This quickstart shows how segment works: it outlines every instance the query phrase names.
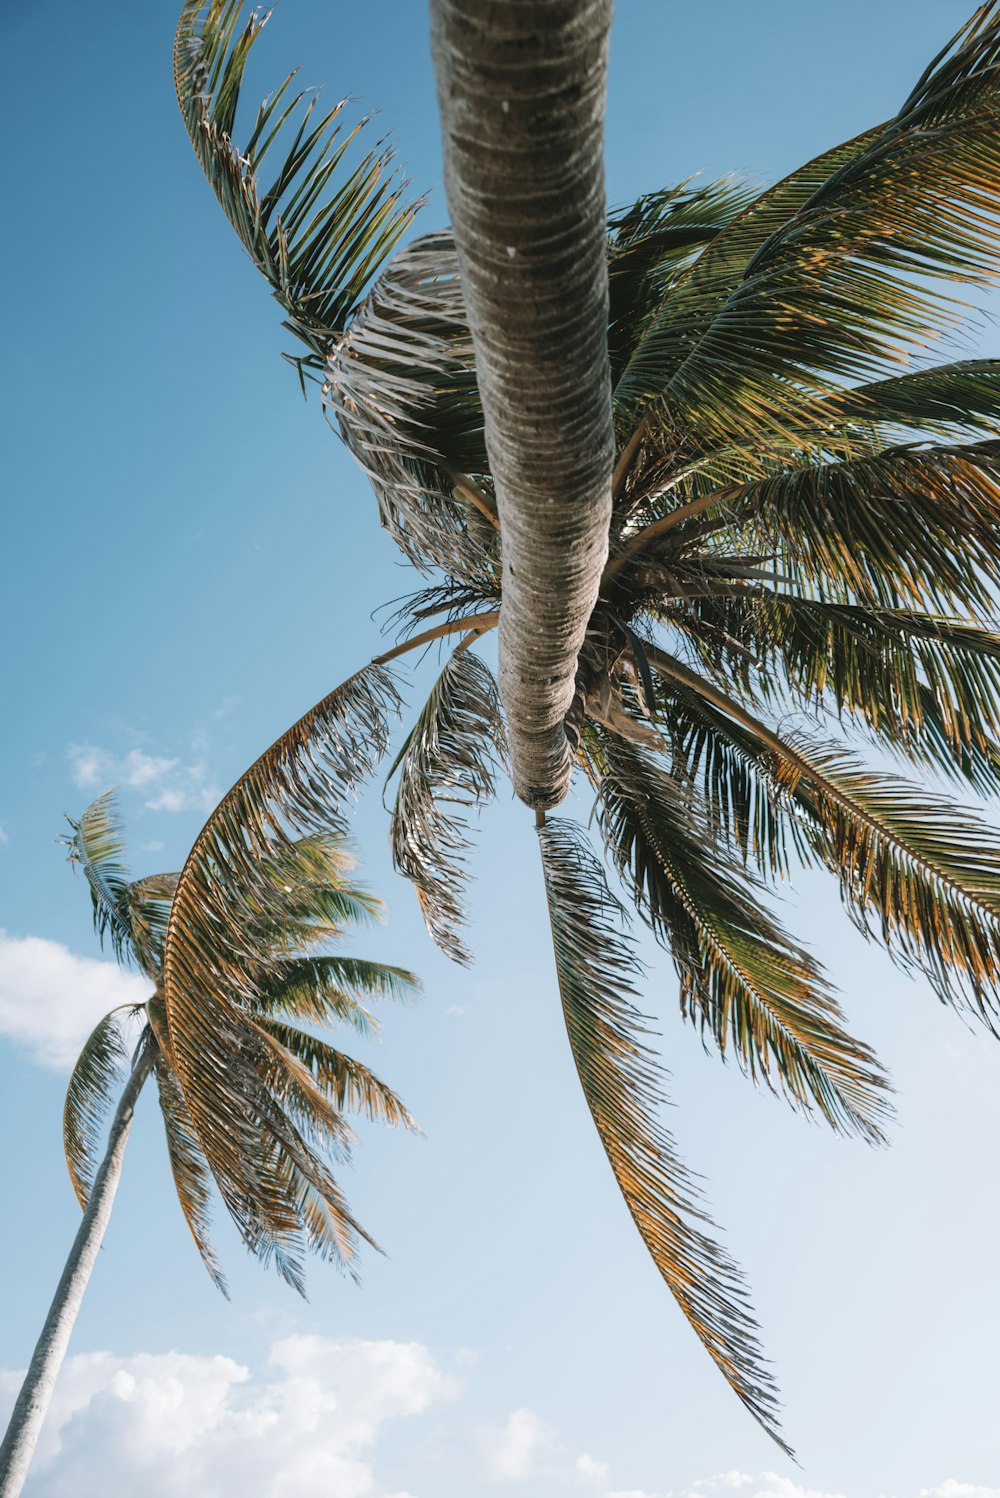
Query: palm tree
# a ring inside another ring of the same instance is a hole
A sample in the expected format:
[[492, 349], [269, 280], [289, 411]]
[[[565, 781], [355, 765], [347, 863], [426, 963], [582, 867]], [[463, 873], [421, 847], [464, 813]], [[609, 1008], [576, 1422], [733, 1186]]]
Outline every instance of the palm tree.
[[[122, 964], [136, 967], [154, 989], [146, 1003], [112, 1011], [98, 1023], [76, 1062], [67, 1091], [63, 1125], [66, 1160], [83, 1217], [0, 1448], [0, 1496], [14, 1498], [21, 1490], [113, 1205], [137, 1097], [150, 1075], [154, 1077], [177, 1197], [201, 1257], [218, 1289], [228, 1292], [209, 1234], [213, 1176], [248, 1248], [262, 1262], [272, 1258], [284, 1279], [303, 1290], [302, 1251], [306, 1247], [354, 1272], [360, 1241], [374, 1242], [352, 1216], [326, 1161], [349, 1159], [353, 1135], [344, 1115], [353, 1111], [388, 1123], [413, 1125], [398, 1097], [365, 1066], [321, 1039], [314, 1030], [340, 1022], [367, 1033], [375, 1024], [364, 999], [409, 996], [416, 981], [404, 970], [327, 950], [353, 926], [380, 917], [380, 903], [349, 879], [352, 861], [341, 837], [273, 838], [254, 887], [247, 887], [235, 920], [230, 910], [219, 928], [220, 952], [230, 950], [238, 928], [247, 952], [237, 989], [223, 959], [216, 973], [220, 1006], [226, 1015], [231, 1079], [202, 1078], [201, 1097], [216, 1119], [210, 1139], [196, 1131], [176, 1057], [178, 1045], [163, 999], [165, 945], [174, 904], [188, 899], [191, 871], [130, 880], [114, 793], [108, 792], [90, 805], [65, 840], [90, 889], [96, 931]], [[236, 1160], [246, 1193], [238, 1202], [227, 1190]], [[130, 1054], [126, 1031], [138, 1022], [139, 1034]], [[118, 1089], [119, 1097], [105, 1138], [107, 1114]]]
[[[639, 1010], [636, 947], [604, 866], [674, 962], [683, 1014], [751, 1078], [841, 1131], [880, 1141], [890, 1111], [887, 1080], [871, 1050], [848, 1034], [822, 969], [774, 918], [765, 889], [803, 863], [830, 869], [853, 921], [904, 965], [926, 971], [943, 1000], [997, 1028], [1000, 1017], [1000, 837], [948, 796], [866, 762], [865, 745], [978, 795], [996, 793], [1000, 768], [1000, 637], [989, 624], [1000, 579], [1000, 360], [966, 358], [932, 365], [922, 351], [964, 314], [947, 287], [987, 283], [1000, 265], [1000, 3], [990, 0], [933, 60], [893, 118], [830, 150], [764, 192], [732, 180], [657, 190], [611, 216], [606, 228], [607, 330], [616, 448], [607, 561], [583, 640], [566, 731], [575, 766], [592, 785], [604, 862], [571, 820], [537, 818], [559, 989], [574, 1061], [602, 1143], [636, 1225], [681, 1308], [737, 1395], [779, 1443], [776, 1398], [738, 1271], [713, 1240], [704, 1207], [658, 1118], [661, 1084]], [[414, 883], [432, 936], [451, 957], [467, 959], [461, 928], [468, 812], [493, 795], [504, 756], [503, 714], [492, 672], [471, 647], [499, 623], [510, 559], [465, 297], [465, 267], [448, 231], [416, 238], [388, 259], [413, 215], [381, 154], [346, 167], [339, 110], [296, 128], [289, 81], [260, 111], [243, 147], [232, 139], [242, 73], [262, 20], [240, 29], [238, 3], [192, 4], [182, 13], [175, 52], [178, 95], [195, 151], [219, 200], [306, 348], [292, 362], [321, 386], [323, 403], [374, 487], [381, 521], [425, 580], [396, 614], [403, 639], [296, 723], [240, 782], [211, 865], [243, 864], [247, 829], [301, 813], [312, 828], [370, 772], [388, 742], [387, 663], [414, 648], [461, 636], [395, 759], [391, 838], [396, 865]], [[209, 950], [208, 933], [190, 940], [164, 998], [182, 1032], [188, 971]]]

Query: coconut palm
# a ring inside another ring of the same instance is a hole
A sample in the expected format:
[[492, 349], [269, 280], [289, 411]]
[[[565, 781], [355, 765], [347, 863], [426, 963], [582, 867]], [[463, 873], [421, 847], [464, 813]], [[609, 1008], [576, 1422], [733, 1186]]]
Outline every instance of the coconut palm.
[[[220, 953], [232, 952], [238, 928], [246, 955], [236, 989], [224, 955], [216, 968], [220, 1002], [226, 1015], [231, 1078], [204, 1078], [201, 1094], [215, 1114], [215, 1131], [206, 1139], [194, 1126], [176, 1056], [177, 1042], [163, 1000], [165, 942], [173, 904], [186, 898], [192, 870], [131, 880], [113, 792], [93, 801], [66, 838], [70, 860], [83, 873], [91, 894], [95, 928], [122, 965], [137, 968], [153, 989], [146, 1003], [113, 1010], [97, 1024], [72, 1070], [62, 1125], [67, 1165], [83, 1216], [0, 1450], [0, 1496], [19, 1494], [111, 1212], [137, 1098], [148, 1077], [154, 1077], [177, 1198], [203, 1262], [217, 1287], [228, 1292], [209, 1234], [213, 1178], [218, 1182], [247, 1249], [302, 1291], [304, 1249], [335, 1261], [353, 1275], [361, 1241], [374, 1242], [351, 1214], [328, 1161], [348, 1161], [353, 1137], [345, 1115], [357, 1113], [392, 1124], [413, 1124], [401, 1101], [368, 1068], [321, 1038], [315, 1031], [342, 1022], [364, 1033], [376, 1026], [365, 999], [409, 996], [416, 980], [402, 969], [331, 951], [354, 925], [380, 917], [381, 904], [349, 877], [353, 862], [341, 837], [331, 834], [293, 841], [273, 836], [256, 883], [219, 925]], [[246, 1194], [237, 1202], [226, 1190], [236, 1159]], [[106, 1134], [107, 1114], [119, 1093]]]
[[[889, 1109], [886, 1078], [870, 1049], [849, 1035], [822, 969], [774, 918], [765, 888], [805, 863], [828, 868], [854, 921], [904, 965], [926, 971], [943, 1000], [996, 1028], [1000, 1015], [1000, 837], [945, 790], [994, 794], [1000, 768], [1000, 637], [990, 625], [1000, 576], [1000, 361], [965, 357], [933, 365], [925, 348], [957, 327], [966, 309], [952, 288], [989, 282], [1000, 264], [1000, 5], [993, 0], [933, 60], [893, 118], [830, 150], [766, 191], [735, 181], [667, 187], [613, 214], [606, 227], [609, 354], [616, 450], [607, 561], [583, 640], [565, 732], [575, 766], [592, 787], [603, 859], [571, 820], [537, 817], [559, 990], [580, 1083], [627, 1206], [662, 1276], [736, 1394], [777, 1440], [776, 1398], [738, 1271], [714, 1241], [702, 1202], [658, 1119], [661, 1084], [639, 1009], [637, 949], [605, 869], [674, 961], [683, 1012], [724, 1058], [840, 1132], [882, 1140]], [[432, 936], [452, 958], [468, 958], [461, 930], [468, 812], [494, 795], [504, 758], [503, 712], [492, 672], [473, 647], [502, 615], [509, 557], [465, 301], [463, 260], [446, 230], [397, 246], [414, 210], [381, 154], [347, 168], [339, 110], [297, 127], [289, 83], [262, 106], [241, 146], [233, 137], [243, 67], [263, 21], [240, 28], [236, 0], [185, 6], [175, 45], [178, 96], [194, 147], [215, 193], [305, 349], [292, 358], [373, 484], [381, 520], [425, 582], [397, 612], [402, 639], [296, 723], [239, 783], [210, 865], [243, 869], [257, 830], [277, 815], [315, 830], [385, 751], [392, 711], [385, 665], [413, 648], [460, 637], [396, 758], [391, 837], [396, 866], [414, 883]], [[210, 948], [208, 931], [188, 935], [164, 994], [178, 1034], [192, 1021], [186, 998]], [[901, 777], [886, 758], [938, 776], [938, 791]]]

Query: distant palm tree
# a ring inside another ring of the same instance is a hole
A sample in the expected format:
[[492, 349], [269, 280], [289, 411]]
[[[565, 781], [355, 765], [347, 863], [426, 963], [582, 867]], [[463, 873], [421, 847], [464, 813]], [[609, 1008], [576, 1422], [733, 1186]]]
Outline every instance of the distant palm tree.
[[[928, 67], [896, 115], [809, 163], [764, 193], [733, 181], [671, 188], [642, 197], [607, 223], [608, 340], [616, 445], [609, 555], [583, 643], [566, 730], [573, 761], [592, 786], [606, 861], [678, 970], [683, 1013], [750, 1076], [841, 1131], [881, 1139], [888, 1107], [885, 1077], [872, 1053], [849, 1034], [817, 963], [780, 928], [761, 891], [802, 862], [830, 869], [852, 919], [903, 964], [927, 972], [942, 998], [996, 1026], [1000, 1017], [1000, 838], [971, 813], [858, 757], [864, 742], [983, 795], [1000, 785], [1000, 638], [991, 625], [1000, 578], [1000, 360], [921, 363], [919, 350], [965, 311], [938, 283], [985, 284], [1000, 269], [1000, 4], [988, 3]], [[220, 202], [306, 348], [292, 362], [321, 385], [324, 404], [375, 488], [381, 521], [428, 583], [396, 615], [405, 638], [305, 715], [239, 783], [210, 863], [244, 870], [246, 842], [275, 815], [315, 828], [385, 752], [392, 701], [384, 666], [397, 655], [455, 633], [461, 637], [392, 767], [399, 776], [390, 829], [396, 866], [414, 882], [433, 937], [460, 961], [466, 810], [492, 797], [504, 750], [502, 711], [491, 671], [470, 647], [500, 619], [505, 556], [458, 258], [449, 232], [430, 234], [400, 249], [365, 293], [413, 216], [378, 152], [347, 168], [338, 108], [297, 128], [289, 81], [261, 110], [244, 146], [232, 140], [241, 79], [261, 18], [240, 29], [237, 2], [186, 5], [174, 52], [178, 94], [193, 145]], [[662, 1275], [732, 1388], [777, 1440], [776, 1399], [738, 1272], [712, 1240], [700, 1201], [657, 1117], [660, 1085], [638, 1008], [639, 963], [618, 902], [583, 830], [539, 813], [539, 834], [563, 1010], [582, 1087], [626, 1203]], [[211, 948], [209, 931], [191, 933], [164, 988], [167, 1010], [187, 1032], [186, 993]]]
[[[82, 871], [90, 888], [96, 929], [123, 965], [137, 967], [154, 989], [146, 1003], [113, 1010], [99, 1022], [80, 1054], [69, 1083], [64, 1114], [64, 1146], [72, 1183], [84, 1214], [0, 1450], [0, 1496], [19, 1494], [111, 1212], [136, 1101], [149, 1075], [155, 1078], [174, 1183], [191, 1235], [216, 1286], [227, 1289], [208, 1235], [213, 1176], [226, 1185], [237, 1162], [247, 1193], [240, 1201], [225, 1197], [247, 1247], [263, 1262], [273, 1257], [282, 1276], [302, 1289], [302, 1247], [334, 1259], [352, 1271], [359, 1240], [373, 1242], [352, 1216], [326, 1161], [349, 1159], [352, 1135], [344, 1114], [355, 1112], [393, 1124], [413, 1124], [398, 1097], [365, 1066], [317, 1037], [313, 1030], [342, 1021], [365, 1033], [375, 1026], [364, 999], [409, 996], [416, 980], [399, 968], [328, 951], [353, 925], [379, 918], [380, 902], [349, 880], [352, 860], [339, 836], [327, 835], [292, 842], [273, 839], [256, 888], [248, 890], [237, 919], [248, 953], [237, 990], [221, 962], [216, 980], [227, 1027], [231, 1081], [202, 1078], [202, 1096], [217, 1115], [210, 1139], [196, 1132], [176, 1058], [178, 1043], [162, 998], [164, 947], [172, 904], [185, 897], [188, 875], [164, 874], [132, 881], [124, 864], [124, 845], [113, 792], [97, 799], [72, 826], [69, 857]], [[130, 1063], [126, 1032], [130, 1021], [141, 1025]], [[220, 950], [232, 947], [232, 916], [220, 935]], [[104, 1138], [107, 1111], [124, 1078], [109, 1130]]]

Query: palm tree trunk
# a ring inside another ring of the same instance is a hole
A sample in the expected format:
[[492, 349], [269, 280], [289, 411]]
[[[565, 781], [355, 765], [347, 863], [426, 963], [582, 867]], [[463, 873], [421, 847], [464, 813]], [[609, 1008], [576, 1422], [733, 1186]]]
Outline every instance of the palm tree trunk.
[[154, 1047], [147, 1043], [137, 1059], [118, 1104], [110, 1128], [106, 1153], [96, 1174], [93, 1189], [15, 1406], [0, 1451], [0, 1498], [16, 1498], [21, 1491], [95, 1260], [108, 1224], [122, 1166], [123, 1153], [132, 1122], [136, 1099], [153, 1065]]
[[500, 623], [500, 688], [507, 716], [515, 791], [535, 808], [555, 806], [567, 791], [573, 760], [564, 726], [574, 693], [577, 660], [607, 558], [614, 444], [607, 337], [608, 288], [603, 159], [603, 120], [611, 0], [430, 0], [433, 50], [444, 143], [445, 179], [484, 410], [486, 443], [497, 492], [503, 571]]

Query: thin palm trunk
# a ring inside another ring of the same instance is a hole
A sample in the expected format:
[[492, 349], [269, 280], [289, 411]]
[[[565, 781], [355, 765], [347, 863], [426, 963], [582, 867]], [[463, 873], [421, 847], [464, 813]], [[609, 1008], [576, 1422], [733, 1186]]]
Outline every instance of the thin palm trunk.
[[133, 1118], [135, 1102], [153, 1066], [154, 1047], [147, 1042], [136, 1061], [115, 1112], [109, 1132], [107, 1150], [95, 1178], [93, 1189], [19, 1394], [0, 1451], [0, 1498], [16, 1498], [21, 1491], [94, 1264], [108, 1223], [122, 1167], [123, 1155]]
[[520, 798], [535, 807], [554, 807], [566, 794], [574, 760], [564, 725], [574, 697], [577, 662], [607, 556], [614, 448], [608, 345], [608, 283], [603, 165], [603, 120], [611, 0], [431, 0], [432, 42], [444, 144], [445, 182], [473, 343], [502, 538], [503, 583], [500, 616], [500, 689], [507, 715], [514, 786]]

